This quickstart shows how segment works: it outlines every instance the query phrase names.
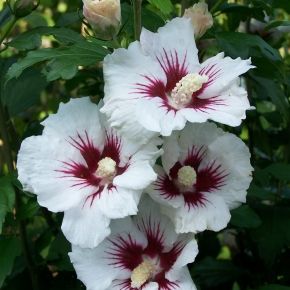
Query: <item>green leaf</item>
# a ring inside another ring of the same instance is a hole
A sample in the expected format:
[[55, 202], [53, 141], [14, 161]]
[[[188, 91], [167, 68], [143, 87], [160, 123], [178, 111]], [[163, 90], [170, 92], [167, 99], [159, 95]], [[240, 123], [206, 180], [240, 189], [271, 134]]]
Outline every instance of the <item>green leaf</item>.
[[3, 103], [7, 106], [10, 116], [15, 116], [22, 113], [29, 108], [39, 102], [41, 92], [46, 88], [47, 82], [45, 78], [38, 69], [30, 68], [25, 70], [21, 76], [17, 79], [13, 79], [6, 83], [1, 94]]
[[39, 208], [39, 204], [34, 199], [30, 199], [26, 202], [28, 203], [21, 203], [21, 206], [18, 211], [17, 217], [22, 220], [34, 217], [38, 212], [40, 207]]
[[0, 286], [1, 288], [3, 284], [6, 277], [11, 273], [15, 258], [21, 254], [21, 247], [19, 239], [15, 237], [11, 238], [3, 239], [0, 240]]
[[277, 110], [286, 121], [290, 120], [289, 119], [289, 102], [283, 91], [279, 82], [275, 80], [264, 77], [262, 77], [257, 75], [251, 74], [251, 78], [255, 81], [255, 85], [252, 89], [256, 92], [257, 96], [263, 96], [263, 98], [266, 98], [272, 101], [275, 105]]
[[43, 35], [50, 35], [54, 36], [56, 40], [62, 44], [68, 45], [69, 44], [73, 44], [84, 40], [84, 38], [78, 33], [72, 30], [67, 28], [49, 27], [38, 27], [25, 32], [21, 34], [8, 43], [8, 47], [9, 46], [16, 48], [19, 50], [29, 50], [34, 49], [40, 47], [41, 43], [41, 39]]
[[45, 72], [48, 81], [52, 81], [60, 78], [67, 79], [71, 79], [77, 72], [79, 66], [83, 66], [94, 65], [101, 61], [108, 52], [105, 48], [98, 46], [94, 43], [85, 40], [67, 47], [53, 48], [41, 49], [34, 51], [29, 52], [27, 56], [17, 62], [10, 67], [7, 74], [8, 80], [19, 77], [25, 69], [34, 65], [45, 61], [49, 61], [48, 69]]
[[274, 20], [276, 21], [273, 21], [266, 25], [265, 30], [269, 30], [276, 27], [281, 26], [290, 26], [290, 21]]
[[230, 223], [235, 226], [243, 228], [256, 228], [260, 226], [262, 222], [260, 218], [253, 209], [251, 209], [248, 205], [244, 205], [240, 207], [231, 211], [231, 219]]
[[215, 34], [219, 45], [226, 53], [228, 55], [232, 57], [237, 57], [246, 58], [256, 56], [260, 57], [262, 55], [267, 58], [273, 61], [281, 61], [281, 57], [278, 51], [272, 47], [260, 37], [256, 35], [252, 35], [244, 33], [234, 32], [222, 32]]
[[268, 284], [270, 285], [266, 285], [258, 288], [258, 290], [290, 290], [290, 287], [282, 285], [274, 284]]
[[199, 284], [205, 287], [202, 288], [207, 288], [220, 285], [229, 282], [234, 282], [237, 278], [241, 276], [244, 270], [237, 267], [230, 261], [220, 260], [216, 260], [213, 258], [208, 257], [200, 262], [195, 264], [191, 272], [194, 279]]
[[172, 12], [173, 12], [174, 7], [171, 1], [169, 0], [148, 0], [149, 3], [154, 6], [162, 12], [163, 14], [168, 15]]
[[8, 212], [12, 212], [15, 200], [15, 192], [11, 182], [11, 179], [8, 177], [1, 177], [0, 180], [0, 234], [2, 231], [2, 227], [3, 223], [5, 220], [6, 215]]
[[248, 191], [248, 196], [251, 197], [256, 198], [262, 200], [273, 200], [275, 198], [275, 194], [269, 191], [264, 189], [264, 188], [257, 186], [253, 184], [252, 183]]
[[263, 222], [259, 228], [251, 230], [251, 235], [254, 241], [257, 243], [260, 255], [261, 258], [265, 261], [267, 265], [271, 267], [275, 261], [276, 256], [282, 252], [284, 247], [290, 247], [290, 229], [289, 225], [290, 215], [290, 209], [283, 206], [261, 206], [255, 209], [261, 218]]
[[265, 169], [266, 171], [279, 180], [284, 181], [290, 182], [290, 164], [280, 163], [274, 163], [276, 164], [272, 164], [266, 168]]

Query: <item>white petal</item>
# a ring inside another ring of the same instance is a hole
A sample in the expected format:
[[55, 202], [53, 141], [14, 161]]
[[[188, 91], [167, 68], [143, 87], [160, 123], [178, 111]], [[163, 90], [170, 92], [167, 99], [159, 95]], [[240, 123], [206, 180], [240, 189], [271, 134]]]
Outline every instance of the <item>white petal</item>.
[[147, 54], [151, 55], [153, 59], [162, 55], [164, 49], [169, 52], [177, 52], [180, 63], [184, 60], [185, 56], [188, 63], [190, 71], [194, 71], [198, 70], [199, 66], [198, 53], [193, 35], [194, 35], [193, 27], [189, 19], [181, 18], [175, 18], [170, 21], [163, 27], [159, 28], [157, 33], [153, 33], [143, 28], [141, 34], [140, 39], [143, 51]]
[[152, 138], [147, 144], [141, 147], [139, 151], [137, 151], [134, 155], [130, 157], [130, 160], [133, 162], [144, 161], [148, 161], [153, 167], [155, 164], [157, 159], [163, 154], [163, 150], [158, 148], [158, 146], [162, 145], [163, 140], [162, 139], [158, 137], [159, 138], [155, 137], [157, 138]]
[[149, 56], [145, 56], [142, 51], [139, 42], [134, 42], [126, 49], [116, 49], [113, 54], [107, 56], [104, 60], [105, 95], [104, 101], [105, 103], [101, 111], [107, 115], [110, 123], [113, 127], [120, 128], [122, 133], [135, 140], [142, 139], [143, 144], [155, 134], [147, 130], [138, 123], [139, 116], [137, 115], [135, 110], [136, 100], [142, 97], [141, 93], [137, 93], [138, 87], [138, 83], [142, 84], [147, 81], [143, 76], [157, 77], [165, 82], [167, 81], [164, 73], [160, 67], [157, 61], [153, 61]]
[[128, 169], [121, 175], [116, 176], [113, 181], [113, 184], [117, 186], [123, 187], [135, 190], [142, 190], [146, 188], [149, 184], [155, 180], [156, 180], [157, 176], [153, 169], [149, 163], [145, 161], [141, 162], [133, 162], [133, 163], [129, 165]]
[[155, 132], [149, 131], [138, 122], [139, 117], [136, 113], [136, 106], [137, 100], [131, 99], [127, 100], [115, 99], [107, 101], [105, 106], [101, 108], [101, 112], [105, 113], [111, 126], [117, 129], [120, 133], [122, 135], [136, 143], [145, 144], [153, 137], [156, 137], [158, 134]]
[[254, 109], [250, 105], [247, 95], [247, 91], [243, 88], [239, 86], [235, 83], [232, 83], [227, 90], [224, 90], [218, 97], [218, 104], [211, 104], [209, 108], [204, 108], [201, 110], [197, 110], [190, 108], [185, 108], [180, 110], [180, 114], [181, 114], [190, 122], [195, 123], [201, 123], [210, 120], [231, 126], [239, 126], [242, 120], [246, 118], [246, 110]]
[[115, 239], [119, 235], [125, 238], [130, 234], [131, 238], [138, 244], [143, 246], [144, 248], [148, 245], [145, 237], [136, 227], [130, 218], [123, 218], [125, 219], [111, 221], [111, 235], [99, 245], [92, 249], [86, 249], [73, 246], [72, 251], [69, 255], [79, 278], [86, 286], [88, 290], [98, 290], [119, 289], [114, 286], [114, 279], [126, 279], [130, 278], [130, 273], [128, 270], [113, 266], [108, 252], [112, 249], [112, 245], [110, 241]]
[[147, 99], [143, 98], [137, 102], [136, 111], [139, 117], [139, 122], [147, 129], [153, 131], [159, 132], [163, 136], [167, 136], [171, 135], [173, 130], [180, 130], [184, 128], [186, 120], [183, 116], [179, 111], [175, 112], [174, 110], [169, 110], [163, 106], [163, 101], [159, 98], [155, 98]]
[[252, 173], [253, 169], [250, 163], [250, 153], [247, 147], [239, 138], [232, 134], [225, 134], [209, 145], [209, 153], [208, 160], [218, 159], [221, 164], [227, 171], [229, 175], [226, 180], [226, 185], [216, 192], [219, 196], [222, 196], [225, 200], [230, 209], [234, 208], [238, 206], [243, 202], [246, 202], [246, 198], [247, 190], [249, 186], [252, 179]]
[[255, 67], [251, 65], [251, 59], [243, 60], [240, 58], [233, 59], [229, 57], [224, 57], [224, 53], [220, 53], [214, 57], [207, 59], [201, 66], [201, 70], [205, 70], [206, 72], [211, 69], [209, 73], [206, 73], [210, 77], [211, 72], [217, 72], [213, 77], [214, 80], [212, 82], [204, 91], [202, 95], [198, 96], [201, 98], [205, 98], [214, 97], [219, 95], [225, 90], [227, 90], [234, 80], [235, 80], [241, 75], [248, 71], [250, 69]]
[[98, 106], [92, 103], [88, 97], [83, 97], [85, 98], [72, 99], [66, 104], [61, 103], [58, 110], [57, 114], [50, 115], [47, 119], [42, 122], [45, 128], [44, 129], [43, 134], [48, 134], [54, 136], [52, 137], [58, 136], [61, 138], [75, 137], [76, 133], [81, 133], [87, 132], [88, 135], [92, 140], [96, 146], [102, 148], [104, 141], [104, 130], [100, 121], [99, 115], [99, 111]]
[[173, 271], [175, 269], [179, 269], [193, 262], [194, 262], [195, 259], [199, 251], [198, 252], [198, 247], [197, 242], [192, 234], [183, 234], [185, 235], [181, 235], [178, 240], [180, 240], [186, 242], [186, 244], [182, 251], [178, 257], [178, 258], [172, 267]]
[[174, 244], [178, 237], [174, 230], [172, 222], [164, 215], [160, 214], [160, 208], [158, 204], [154, 203], [152, 199], [148, 196], [144, 195], [140, 203], [139, 208], [139, 212], [137, 216], [133, 217], [133, 221], [137, 224], [139, 229], [145, 234], [148, 228], [152, 230], [156, 234], [160, 234], [164, 233], [163, 245], [170, 247]]
[[107, 217], [112, 219], [121, 218], [131, 215], [135, 215], [138, 211], [137, 207], [142, 193], [142, 191], [138, 190], [134, 190], [117, 186], [117, 187], [113, 188], [109, 190], [106, 187], [101, 194], [100, 198], [95, 198], [94, 202], [101, 212]]
[[177, 233], [201, 232], [207, 229], [209, 230], [218, 231], [226, 227], [230, 219], [230, 213], [228, 208], [223, 198], [211, 193], [207, 194], [206, 192], [205, 196], [207, 200], [203, 206], [199, 206], [193, 207], [188, 210], [188, 207], [184, 206], [178, 209], [173, 211], [171, 207], [163, 207], [161, 211], [171, 218], [175, 225], [175, 229]]
[[73, 246], [72, 251], [69, 255], [72, 263], [76, 271], [78, 279], [82, 281], [86, 286], [88, 290], [107, 290], [111, 286], [112, 282], [117, 276], [121, 269], [115, 269], [107, 264], [103, 257], [104, 257], [104, 251], [106, 251], [107, 245], [106, 243], [103, 243], [97, 247], [93, 249], [86, 249]]
[[95, 203], [90, 204], [90, 201], [84, 202], [76, 207], [64, 212], [64, 216], [62, 224], [62, 230], [67, 239], [73, 244], [85, 248], [91, 248], [95, 247], [101, 243], [110, 233], [110, 229], [109, 227], [110, 221], [107, 217], [102, 214], [98, 208]]
[[142, 290], [144, 289], [145, 290], [159, 290], [159, 286], [158, 283], [154, 282], [151, 282], [146, 285], [144, 286], [146, 287], [142, 287]]
[[62, 169], [63, 164], [60, 161], [66, 161], [73, 160], [77, 162], [82, 162], [82, 158], [79, 153], [74, 147], [69, 145], [65, 140], [57, 137], [53, 138], [50, 136], [42, 135], [44, 136], [33, 136], [26, 139], [22, 142], [20, 150], [18, 154], [17, 166], [18, 170], [18, 178], [23, 185], [24, 189], [29, 191], [38, 195], [38, 201], [41, 205], [46, 207], [51, 211], [57, 212], [66, 210], [78, 204], [91, 190], [90, 188], [84, 188], [80, 190], [78, 187], [73, 187], [73, 184], [77, 182], [71, 178], [64, 178], [62, 173], [55, 171]]
[[210, 120], [210, 112], [207, 112], [212, 110], [210, 110], [204, 109], [203, 111], [197, 110], [190, 108], [184, 108], [180, 110], [179, 111], [181, 115], [183, 115], [186, 120], [192, 123], [201, 123], [206, 122], [209, 118]]
[[[156, 183], [158, 180], [156, 182], [150, 185], [147, 189], [147, 191], [151, 198], [158, 203], [167, 206], [172, 206], [173, 208], [177, 208], [181, 207], [184, 203], [184, 199], [183, 196], [179, 195], [174, 197], [168, 198], [166, 198], [163, 194], [162, 196], [162, 191], [160, 191], [157, 187]], [[161, 166], [157, 165], [154, 168], [155, 172], [158, 174], [159, 178], [161, 178], [166, 175], [165, 171], [164, 170]]]
[[[161, 158], [162, 160], [162, 164], [164, 169], [167, 174], [167, 176], [170, 172], [170, 170], [175, 164], [178, 160], [180, 155], [180, 150], [178, 142], [179, 133], [173, 133], [170, 137], [166, 138], [164, 138], [164, 144], [163, 146], [164, 152]], [[186, 130], [186, 129], [187, 128], [183, 129]]]
[[[206, 123], [187, 124], [187, 125], [179, 134], [179, 138], [178, 142], [180, 153], [180, 160], [184, 160], [188, 155], [189, 149], [190, 151], [194, 145], [198, 149], [202, 147], [206, 149], [208, 145], [209, 145], [221, 136], [225, 134], [223, 130], [219, 128], [213, 123], [206, 122]], [[173, 137], [169, 137], [165, 142], [173, 142], [169, 140]]]
[[223, 104], [215, 107], [215, 110], [213, 110], [210, 113], [209, 119], [224, 124], [231, 126], [239, 126], [242, 120], [246, 118], [246, 110], [254, 109], [250, 105], [247, 95], [247, 91], [243, 87], [233, 84], [230, 88], [222, 93], [219, 98]]
[[175, 283], [177, 283], [179, 288], [177, 289], [188, 290], [195, 290], [197, 289], [194, 283], [193, 282], [188, 269], [186, 268], [188, 267], [184, 267], [181, 269], [169, 271], [166, 275], [167, 279], [174, 282], [174, 281], [178, 281]]

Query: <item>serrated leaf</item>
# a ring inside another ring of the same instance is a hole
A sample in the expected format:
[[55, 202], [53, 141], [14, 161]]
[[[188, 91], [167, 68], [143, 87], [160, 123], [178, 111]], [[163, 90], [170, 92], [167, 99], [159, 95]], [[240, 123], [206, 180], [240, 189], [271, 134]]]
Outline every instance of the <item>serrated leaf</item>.
[[23, 33], [16, 37], [10, 42], [6, 45], [19, 49], [17, 50], [29, 50], [34, 49], [40, 47], [41, 43], [41, 37], [44, 35], [50, 35], [54, 36], [56, 40], [65, 45], [72, 44], [76, 43], [80, 41], [84, 41], [84, 38], [78, 33], [72, 30], [67, 28], [49, 27], [38, 27], [33, 29], [32, 29]]
[[230, 223], [235, 226], [243, 228], [256, 228], [260, 226], [262, 222], [261, 218], [258, 216], [256, 212], [247, 205], [243, 205], [238, 208], [231, 211], [231, 218]]
[[14, 237], [13, 238], [1, 239], [0, 242], [0, 286], [1, 288], [3, 284], [6, 277], [11, 273], [15, 258], [20, 255], [21, 251], [21, 246], [20, 241], [18, 238]]
[[0, 180], [0, 234], [2, 231], [2, 226], [5, 219], [7, 213], [12, 211], [13, 209], [14, 204], [15, 200], [15, 192], [11, 182], [11, 179], [8, 177], [1, 177]]
[[171, 1], [169, 0], [148, 0], [149, 3], [154, 6], [162, 12], [163, 14], [168, 15], [173, 11], [174, 7]]
[[106, 49], [93, 43], [84, 40], [73, 45], [65, 47], [41, 49], [34, 51], [29, 52], [26, 57], [20, 60], [9, 68], [7, 75], [7, 81], [20, 76], [25, 69], [34, 65], [45, 61], [49, 61], [49, 68], [46, 72], [47, 79], [50, 81], [55, 80], [59, 78], [67, 79], [71, 79], [76, 73], [78, 69], [78, 66], [83, 66], [94, 65], [98, 62], [101, 61], [108, 52]]

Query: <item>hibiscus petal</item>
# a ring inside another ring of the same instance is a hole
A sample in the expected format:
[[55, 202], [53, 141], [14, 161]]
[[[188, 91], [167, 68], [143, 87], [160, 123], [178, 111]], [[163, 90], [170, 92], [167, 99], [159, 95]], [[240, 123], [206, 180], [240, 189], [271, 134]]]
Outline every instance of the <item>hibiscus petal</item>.
[[142, 47], [143, 51], [154, 59], [158, 58], [162, 61], [162, 56], [166, 63], [166, 57], [164, 54], [164, 50], [168, 53], [172, 52], [177, 53], [177, 58], [180, 64], [185, 60], [185, 64], [188, 71], [196, 71], [200, 67], [198, 57], [198, 52], [195, 44], [193, 27], [189, 19], [181, 18], [175, 18], [168, 22], [165, 26], [158, 29], [157, 33], [153, 33], [143, 28], [141, 33], [140, 40]]
[[105, 187], [104, 191], [101, 193], [101, 197], [94, 200], [94, 202], [99, 209], [102, 213], [104, 215], [111, 219], [121, 218], [125, 217], [129, 215], [133, 215], [137, 214], [138, 210], [137, 206], [139, 202], [142, 191], [134, 190], [117, 186], [109, 189]]
[[62, 224], [62, 230], [67, 239], [73, 244], [82, 247], [92, 248], [97, 246], [101, 242], [110, 234], [110, 227], [109, 229], [110, 220], [99, 210], [98, 206], [94, 203], [90, 204], [89, 202], [85, 202], [69, 210], [64, 212], [64, 216]]
[[139, 161], [131, 163], [124, 173], [115, 177], [113, 183], [114, 185], [131, 189], [136, 190], [141, 190], [145, 188], [152, 182], [156, 180], [157, 176], [149, 163], [150, 162], [143, 161], [137, 162]]
[[199, 73], [203, 75], [208, 75], [209, 79], [205, 87], [202, 92], [199, 96], [199, 98], [209, 98], [214, 96], [218, 96], [226, 90], [228, 90], [234, 80], [235, 80], [250, 69], [256, 67], [251, 65], [251, 59], [243, 60], [240, 58], [233, 59], [229, 57], [224, 57], [224, 53], [219, 53], [219, 54], [206, 60], [206, 61], [201, 64], [201, 69]]
[[23, 141], [18, 155], [17, 165], [18, 171], [18, 177], [24, 188], [25, 189], [37, 195], [39, 204], [46, 207], [50, 210], [56, 212], [66, 210], [78, 204], [90, 189], [88, 188], [81, 190], [73, 186], [76, 181], [73, 177], [69, 178], [64, 178], [63, 173], [57, 171], [63, 168], [62, 160], [65, 158], [68, 160], [72, 159], [79, 163], [83, 162], [83, 159], [78, 150], [72, 146], [69, 145], [65, 140], [44, 135], [45, 136], [33, 136], [28, 138]]
[[162, 212], [169, 216], [175, 225], [175, 229], [177, 233], [184, 233], [193, 232], [195, 233], [203, 231], [207, 229], [215, 231], [219, 231], [227, 226], [231, 216], [228, 207], [225, 202], [223, 198], [214, 194], [209, 193], [204, 194], [206, 200], [202, 206], [191, 207], [189, 211], [187, 207], [181, 207], [175, 211], [172, 211], [172, 208], [168, 207], [163, 207]]
[[48, 134], [53, 136], [58, 136], [61, 138], [65, 138], [74, 137], [78, 132], [81, 133], [87, 132], [89, 138], [93, 141], [96, 146], [101, 148], [104, 142], [105, 135], [99, 115], [99, 110], [97, 105], [92, 105], [92, 103], [88, 97], [83, 97], [85, 98], [72, 99], [66, 104], [61, 103], [57, 113], [51, 115], [41, 123], [44, 125], [44, 129], [43, 134]]

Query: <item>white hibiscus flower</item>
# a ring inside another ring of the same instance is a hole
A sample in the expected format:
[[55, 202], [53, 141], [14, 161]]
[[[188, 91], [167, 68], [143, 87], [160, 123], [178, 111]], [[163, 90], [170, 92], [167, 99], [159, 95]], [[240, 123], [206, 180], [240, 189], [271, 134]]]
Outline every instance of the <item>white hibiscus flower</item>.
[[205, 123], [201, 124], [188, 124], [183, 131], [174, 134], [170, 137], [165, 138], [164, 145], [164, 153], [162, 157], [162, 162], [163, 168], [157, 165], [158, 178], [148, 190], [153, 199], [162, 204], [162, 211], [170, 217], [175, 224], [175, 228], [178, 233], [197, 232], [203, 231], [207, 229], [217, 231], [225, 228], [230, 219], [230, 210], [240, 205], [241, 203], [246, 202], [246, 192], [252, 179], [251, 174], [253, 169], [250, 163], [250, 154], [248, 148], [239, 138], [232, 134], [224, 132], [212, 123]]
[[105, 121], [101, 119], [98, 106], [90, 102], [89, 98], [72, 99], [68, 104], [61, 104], [57, 113], [48, 117], [43, 123], [44, 127], [42, 136], [33, 136], [24, 140], [19, 151], [17, 164], [19, 179], [23, 185], [24, 189], [37, 195], [38, 203], [54, 212], [64, 212], [62, 227], [64, 234], [71, 243], [84, 247], [93, 247], [100, 243], [110, 232], [110, 219], [121, 218], [137, 213], [137, 208], [143, 189], [157, 178], [152, 168], [156, 159], [160, 153], [156, 146], [157, 140], [153, 140], [146, 145], [141, 147], [122, 138], [113, 130], [106, 126]]
[[74, 246], [70, 255], [71, 260], [76, 270], [78, 277], [86, 286], [88, 290], [181, 290], [195, 290], [196, 288], [191, 278], [186, 264], [193, 262], [198, 252], [197, 245], [192, 234], [187, 234], [177, 235], [174, 230], [173, 225], [167, 217], [160, 214], [158, 206], [146, 197], [140, 204], [140, 209], [137, 216], [132, 219], [128, 217], [121, 220], [114, 220], [111, 225], [112, 231], [111, 235], [107, 238], [97, 247], [93, 249], [85, 249]]
[[251, 108], [247, 96], [247, 92], [239, 85], [239, 76], [252, 68], [250, 59], [246, 60], [224, 57], [223, 52], [211, 58], [200, 64], [198, 58], [198, 51], [193, 37], [194, 33], [190, 19], [182, 18], [175, 18], [155, 33], [143, 29], [140, 42], [136, 41], [131, 44], [128, 49], [118, 49], [111, 55], [106, 56], [104, 61], [105, 93], [105, 104], [101, 111], [106, 113], [112, 126], [117, 127], [131, 137], [140, 136], [145, 142], [156, 132], [164, 136], [170, 136], [173, 130], [179, 130], [183, 129], [187, 121], [200, 123], [210, 119], [231, 126], [238, 126], [246, 116], [245, 111]]

